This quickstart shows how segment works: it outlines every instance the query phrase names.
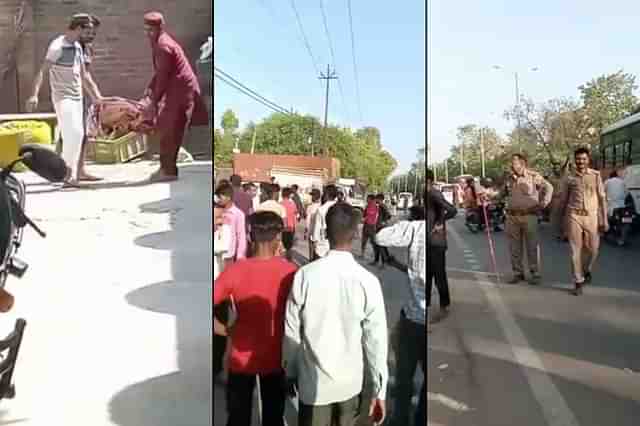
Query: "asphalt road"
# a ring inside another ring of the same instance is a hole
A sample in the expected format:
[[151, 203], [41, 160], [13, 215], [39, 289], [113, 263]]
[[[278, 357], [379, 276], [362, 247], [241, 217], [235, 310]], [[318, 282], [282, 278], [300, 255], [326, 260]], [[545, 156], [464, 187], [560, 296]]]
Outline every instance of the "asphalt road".
[[[634, 247], [622, 249], [604, 243], [591, 286], [587, 287], [582, 297], [570, 296], [571, 281], [568, 245], [554, 241], [548, 225], [541, 225], [541, 252], [543, 284], [537, 288], [524, 283], [517, 285], [502, 284], [509, 277], [511, 266], [504, 232], [493, 235], [500, 280], [496, 279], [486, 234], [471, 234], [463, 225], [463, 216], [462, 212], [450, 224], [450, 246], [447, 260], [452, 298], [452, 316], [434, 327], [428, 342], [428, 417], [430, 426], [600, 426], [610, 424], [629, 426], [640, 424], [640, 241]], [[433, 299], [433, 311], [437, 310], [437, 297]]]

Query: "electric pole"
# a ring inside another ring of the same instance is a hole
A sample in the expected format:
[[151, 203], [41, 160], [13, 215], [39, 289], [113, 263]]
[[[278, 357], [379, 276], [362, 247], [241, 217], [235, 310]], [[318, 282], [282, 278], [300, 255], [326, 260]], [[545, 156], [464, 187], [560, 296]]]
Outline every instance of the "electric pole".
[[325, 110], [324, 115], [324, 151], [326, 156], [329, 156], [328, 149], [327, 133], [328, 117], [329, 90], [330, 80], [337, 80], [337, 76], [335, 72], [330, 70], [330, 65], [327, 65], [327, 70], [326, 74], [321, 73], [319, 79], [327, 81], [326, 82]]
[[481, 163], [481, 172], [482, 178], [486, 178], [485, 159], [484, 138], [484, 129], [480, 127], [480, 143]]

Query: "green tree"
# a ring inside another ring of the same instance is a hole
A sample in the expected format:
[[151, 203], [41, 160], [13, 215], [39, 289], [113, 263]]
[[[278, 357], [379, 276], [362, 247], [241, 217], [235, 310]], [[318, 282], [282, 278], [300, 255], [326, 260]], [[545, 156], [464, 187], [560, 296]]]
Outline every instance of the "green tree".
[[235, 113], [231, 109], [227, 109], [224, 113], [221, 119], [221, 127], [224, 131], [225, 135], [229, 133], [233, 134], [237, 130], [239, 125], [239, 121]]

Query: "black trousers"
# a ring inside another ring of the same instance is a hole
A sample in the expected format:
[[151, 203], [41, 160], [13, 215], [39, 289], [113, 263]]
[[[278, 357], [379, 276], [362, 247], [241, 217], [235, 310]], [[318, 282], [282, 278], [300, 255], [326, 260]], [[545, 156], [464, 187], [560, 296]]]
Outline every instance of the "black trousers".
[[[223, 368], [224, 355], [226, 350], [227, 342], [227, 336], [220, 336], [214, 333], [213, 338], [213, 374], [214, 378], [222, 372]], [[214, 315], [222, 324], [226, 324], [228, 320], [229, 306], [229, 302], [222, 302], [221, 304], [214, 306]]]
[[[395, 396], [393, 425], [409, 425], [411, 405], [414, 389], [414, 378], [419, 363], [426, 379], [426, 327], [407, 319], [403, 311], [397, 327], [397, 334], [394, 342], [396, 357], [396, 382], [394, 392]], [[414, 415], [416, 425], [426, 425], [426, 380], [424, 380], [417, 409]]]
[[[253, 402], [253, 394], [256, 383], [256, 375], [251, 375], [239, 374], [230, 372], [227, 387], [227, 407], [228, 415], [227, 426], [251, 426]], [[285, 394], [285, 381], [284, 372], [277, 372], [279, 373], [259, 375], [260, 381], [260, 396], [262, 404], [262, 426], [284, 426]]]
[[427, 282], [426, 297], [427, 307], [431, 306], [431, 295], [433, 283], [434, 280], [440, 299], [440, 307], [445, 308], [451, 304], [449, 286], [446, 271], [446, 249], [430, 246], [428, 249], [428, 255]]

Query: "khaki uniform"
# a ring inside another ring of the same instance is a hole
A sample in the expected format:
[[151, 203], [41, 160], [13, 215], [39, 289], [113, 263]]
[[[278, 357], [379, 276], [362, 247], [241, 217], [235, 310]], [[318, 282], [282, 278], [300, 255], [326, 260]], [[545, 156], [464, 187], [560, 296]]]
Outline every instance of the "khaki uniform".
[[551, 226], [554, 233], [557, 237], [562, 238], [566, 235], [564, 215], [561, 211], [560, 201], [561, 189], [565, 176], [561, 177], [556, 177], [552, 178], [551, 182], [554, 188], [551, 204], [550, 217]]
[[523, 246], [526, 246], [529, 269], [533, 276], [539, 276], [539, 243], [537, 210], [540, 205], [545, 206], [550, 203], [553, 192], [553, 186], [537, 172], [525, 169], [522, 175], [511, 174], [506, 183], [508, 192], [506, 226], [510, 249], [512, 269], [516, 276], [524, 276]]
[[607, 207], [605, 191], [600, 172], [588, 168], [583, 175], [573, 171], [563, 182], [560, 198], [560, 207], [565, 218], [565, 225], [571, 249], [572, 265], [574, 279], [577, 284], [583, 283], [585, 279], [585, 273], [590, 273], [598, 255], [600, 242], [599, 227], [607, 224]]

